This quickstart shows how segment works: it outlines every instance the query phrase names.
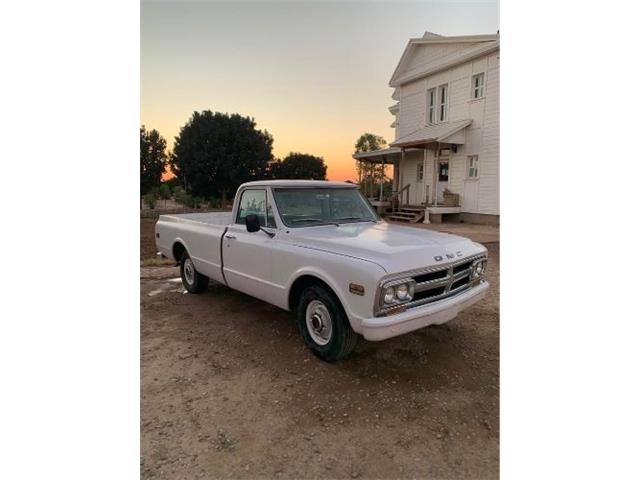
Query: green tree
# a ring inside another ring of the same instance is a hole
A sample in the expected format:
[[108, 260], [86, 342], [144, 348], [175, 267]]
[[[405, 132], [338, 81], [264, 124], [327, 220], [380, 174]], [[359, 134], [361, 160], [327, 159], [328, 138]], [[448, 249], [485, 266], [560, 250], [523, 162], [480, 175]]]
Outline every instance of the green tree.
[[[172, 176], [172, 177], [168, 179], [163, 181], [163, 185], [165, 185], [169, 188], [172, 195], [173, 195], [173, 192], [176, 187], [181, 187], [182, 183], [181, 185], [180, 179], [174, 176]], [[169, 155], [169, 160], [171, 157], [171, 155]]]
[[247, 181], [265, 178], [267, 171], [268, 162], [272, 159], [272, 151], [273, 137], [266, 131], [257, 130], [254, 119], [236, 114], [224, 114], [208, 110], [194, 113], [175, 139], [174, 150], [170, 160], [171, 169], [189, 194], [195, 196], [209, 198], [213, 196], [221, 196], [223, 204], [226, 204], [227, 195], [234, 192], [240, 184]]
[[166, 140], [161, 136], [157, 130], [147, 131], [144, 125], [140, 127], [140, 194], [143, 195], [152, 189], [160, 186], [162, 174], [164, 171], [167, 163], [166, 144]]
[[170, 186], [166, 183], [168, 182], [163, 182], [160, 186], [158, 191], [158, 195], [161, 199], [166, 200], [171, 198], [172, 192]]
[[355, 149], [356, 153], [376, 151], [385, 148], [387, 144], [386, 140], [382, 137], [371, 133], [363, 133], [358, 139], [355, 145]]
[[270, 171], [272, 178], [277, 179], [298, 179], [321, 180], [326, 180], [326, 175], [327, 167], [322, 158], [308, 154], [292, 152], [286, 157], [271, 164]]
[[[375, 185], [379, 185], [381, 181], [386, 181], [384, 166], [370, 162], [356, 161], [356, 169], [360, 183], [360, 189], [366, 194], [373, 195]], [[355, 146], [355, 153], [369, 152], [379, 150], [384, 148], [388, 145], [386, 141], [383, 137], [370, 133], [364, 133], [357, 140]]]

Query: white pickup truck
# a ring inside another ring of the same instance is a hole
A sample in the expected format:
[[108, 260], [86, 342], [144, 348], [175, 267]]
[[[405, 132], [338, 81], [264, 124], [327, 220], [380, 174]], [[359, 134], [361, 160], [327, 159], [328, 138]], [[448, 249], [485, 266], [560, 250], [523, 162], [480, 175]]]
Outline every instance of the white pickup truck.
[[455, 318], [458, 313], [481, 299], [489, 287], [486, 277], [487, 248], [466, 238], [417, 228], [389, 224], [379, 218], [355, 185], [339, 182], [277, 180], [245, 183], [237, 191], [232, 212], [161, 215], [155, 227], [156, 243], [160, 254], [179, 262], [183, 286], [191, 293], [203, 292], [211, 279], [296, 314], [303, 340], [317, 356], [328, 361], [335, 361], [353, 351], [359, 334], [371, 341], [386, 339], [434, 324], [441, 324]]

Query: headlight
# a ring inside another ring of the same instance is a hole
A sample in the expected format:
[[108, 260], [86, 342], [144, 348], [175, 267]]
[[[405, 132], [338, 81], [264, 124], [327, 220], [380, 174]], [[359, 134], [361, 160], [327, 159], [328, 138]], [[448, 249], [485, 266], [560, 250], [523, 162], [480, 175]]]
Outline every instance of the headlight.
[[384, 301], [386, 304], [390, 304], [394, 302], [395, 298], [395, 291], [393, 287], [387, 287], [384, 291]]
[[383, 301], [385, 305], [388, 305], [406, 302], [412, 300], [414, 293], [415, 283], [411, 280], [394, 282], [393, 284], [388, 286], [383, 286], [382, 293]]
[[402, 284], [397, 286], [395, 290], [396, 296], [399, 300], [406, 300], [409, 294], [409, 290], [407, 284]]
[[484, 275], [486, 268], [486, 260], [480, 260], [474, 265], [473, 270], [473, 277], [477, 278], [478, 277]]

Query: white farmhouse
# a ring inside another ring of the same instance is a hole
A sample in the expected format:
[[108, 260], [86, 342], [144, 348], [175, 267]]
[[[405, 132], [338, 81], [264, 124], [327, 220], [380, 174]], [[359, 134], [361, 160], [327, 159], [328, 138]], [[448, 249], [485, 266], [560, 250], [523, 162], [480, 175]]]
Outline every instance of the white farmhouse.
[[388, 109], [394, 116], [395, 139], [387, 149], [353, 155], [358, 161], [393, 164], [393, 193], [391, 198], [377, 197], [373, 202], [382, 206], [393, 205], [392, 219], [412, 221], [440, 221], [443, 215], [452, 215], [452, 219], [478, 223], [499, 223], [499, 35], [442, 36], [427, 32], [423, 37], [410, 40], [388, 84], [395, 89], [391, 98], [398, 101]]

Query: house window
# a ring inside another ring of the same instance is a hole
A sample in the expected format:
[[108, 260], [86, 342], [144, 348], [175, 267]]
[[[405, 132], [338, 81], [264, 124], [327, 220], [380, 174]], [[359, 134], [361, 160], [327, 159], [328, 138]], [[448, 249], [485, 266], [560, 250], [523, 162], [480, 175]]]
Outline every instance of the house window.
[[447, 112], [448, 90], [448, 85], [445, 84], [438, 87], [438, 96], [439, 94], [438, 100], [439, 102], [438, 119], [441, 123], [442, 122], [447, 120]]
[[419, 182], [423, 180], [424, 172], [424, 164], [421, 162], [417, 164], [416, 180]]
[[472, 78], [473, 96], [474, 99], [480, 98], [484, 96], [484, 73], [474, 75]]
[[436, 122], [436, 90], [437, 89], [433, 88], [428, 90], [427, 94], [428, 102], [428, 124], [432, 124]]
[[471, 179], [478, 178], [478, 157], [479, 156], [475, 155], [473, 156], [469, 156], [467, 162], [467, 178]]

